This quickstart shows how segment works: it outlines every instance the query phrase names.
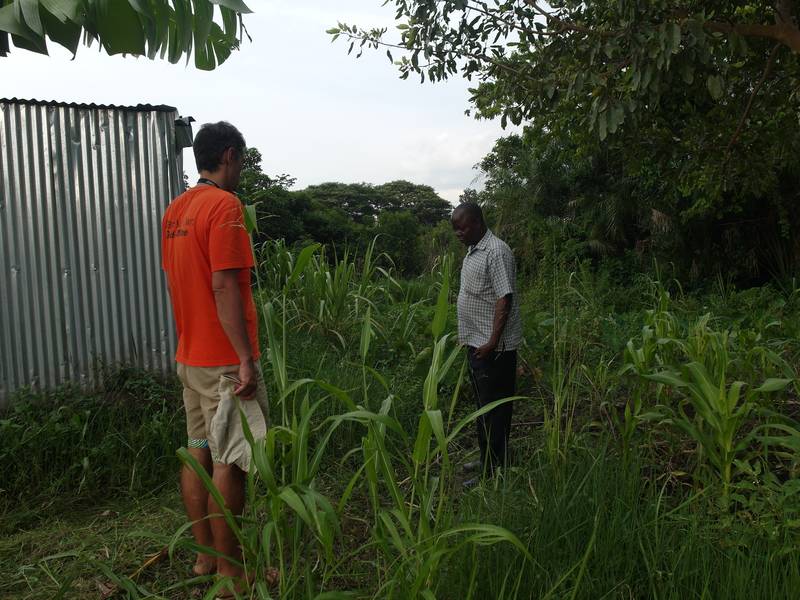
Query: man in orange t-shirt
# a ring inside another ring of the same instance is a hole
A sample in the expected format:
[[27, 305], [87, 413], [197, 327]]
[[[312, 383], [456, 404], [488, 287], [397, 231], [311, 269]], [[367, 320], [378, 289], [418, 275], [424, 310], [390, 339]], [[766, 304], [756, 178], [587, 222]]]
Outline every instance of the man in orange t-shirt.
[[[179, 377], [184, 385], [183, 398], [186, 411], [189, 453], [210, 473], [230, 512], [239, 516], [244, 508], [246, 463], [227, 464], [225, 442], [215, 444], [213, 424], [225, 385], [248, 406], [246, 412], [260, 418], [258, 406], [266, 408], [266, 391], [258, 360], [257, 316], [250, 283], [250, 270], [254, 265], [250, 239], [244, 224], [241, 203], [232, 192], [238, 185], [246, 146], [242, 134], [228, 122], [205, 124], [196, 135], [193, 147], [200, 178], [197, 185], [176, 198], [166, 210], [162, 223], [162, 266], [166, 273], [178, 334], [177, 360]], [[241, 550], [224, 518], [208, 518], [208, 514], [220, 514], [221, 510], [207, 492], [198, 474], [184, 466], [181, 476], [182, 495], [195, 539], [199, 545], [214, 549], [226, 559], [200, 552], [194, 568], [196, 575], [215, 573], [242, 579]], [[266, 414], [260, 425], [266, 428]]]

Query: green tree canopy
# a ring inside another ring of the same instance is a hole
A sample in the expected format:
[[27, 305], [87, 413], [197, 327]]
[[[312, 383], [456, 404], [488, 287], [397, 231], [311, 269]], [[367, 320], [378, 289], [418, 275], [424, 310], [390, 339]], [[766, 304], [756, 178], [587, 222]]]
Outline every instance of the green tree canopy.
[[448, 218], [451, 210], [450, 205], [436, 194], [432, 187], [405, 181], [395, 181], [376, 186], [364, 183], [327, 182], [298, 191], [291, 190], [295, 183], [295, 178], [285, 174], [273, 177], [263, 171], [261, 154], [256, 148], [248, 148], [245, 153], [241, 178], [237, 192], [244, 203], [256, 205], [258, 224], [257, 244], [267, 239], [284, 239], [288, 245], [313, 241], [332, 245], [339, 249], [362, 250], [378, 235], [378, 251], [389, 251], [398, 269], [407, 274], [418, 273], [422, 260], [420, 238], [422, 232]]
[[[385, 47], [404, 78], [413, 73], [433, 81], [460, 75], [477, 82], [472, 91], [472, 102], [480, 117], [500, 117], [503, 123], [533, 122], [549, 135], [571, 139], [578, 152], [593, 153], [597, 140], [622, 139], [627, 159], [660, 157], [659, 164], [681, 194], [692, 197], [698, 211], [715, 211], [746, 187], [747, 193], [776, 187], [779, 173], [798, 155], [798, 113], [800, 109], [800, 37], [798, 0], [591, 0], [554, 0], [548, 4], [531, 0], [492, 3], [476, 0], [392, 0], [397, 10], [397, 38], [388, 38], [386, 29], [364, 29], [342, 23], [329, 31], [335, 37], [346, 36], [354, 47]], [[764, 175], [762, 182], [751, 173], [755, 164]]]
[[257, 243], [266, 239], [284, 239], [291, 244], [306, 237], [306, 225], [303, 218], [311, 208], [311, 199], [301, 194], [294, 194], [289, 191], [296, 180], [288, 175], [283, 174], [273, 178], [263, 172], [261, 153], [255, 148], [248, 148], [245, 152], [241, 177], [237, 192], [243, 202], [256, 205], [258, 225]]
[[305, 191], [315, 199], [328, 205], [340, 208], [356, 223], [372, 225], [382, 212], [405, 211], [413, 214], [421, 225], [434, 225], [441, 220], [448, 218], [451, 208], [448, 202], [438, 196], [431, 186], [417, 184], [402, 180], [398, 180], [376, 186], [364, 183], [349, 184], [334, 182], [329, 182], [308, 187]]
[[388, 211], [381, 214], [375, 231], [379, 235], [375, 246], [380, 252], [384, 252], [391, 257], [397, 270], [405, 275], [419, 274], [422, 261], [419, 242], [419, 236], [421, 232], [420, 224], [416, 217], [408, 211], [401, 210], [399, 211]]
[[255, 148], [247, 148], [245, 152], [238, 192], [241, 197], [248, 203], [255, 203], [261, 201], [267, 193], [275, 189], [287, 190], [294, 186], [296, 179], [287, 174], [281, 174], [273, 178], [263, 172], [262, 163], [262, 154]]
[[653, 148], [639, 144], [629, 150], [625, 136], [615, 136], [590, 148], [580, 140], [551, 135], [534, 125], [524, 128], [522, 134], [501, 138], [480, 164], [486, 189], [469, 197], [482, 203], [493, 228], [515, 248], [523, 267], [536, 268], [539, 259], [557, 250], [563, 256], [597, 260], [634, 254], [647, 265], [653, 255], [665, 264], [669, 263], [684, 280], [702, 283], [720, 272], [742, 283], [762, 282], [772, 277], [787, 278], [800, 264], [800, 237], [795, 233], [800, 226], [800, 170], [796, 162], [774, 173], [753, 172], [751, 185], [724, 193], [724, 202], [712, 210], [697, 211], [697, 191], [686, 191], [677, 186], [669, 166]]
[[309, 186], [305, 191], [314, 199], [326, 205], [343, 210], [346, 215], [355, 222], [361, 224], [373, 224], [376, 216], [385, 203], [382, 193], [373, 186], [365, 183], [354, 183], [350, 184], [334, 182], [328, 182], [317, 185]]
[[400, 210], [409, 212], [423, 225], [432, 226], [443, 220], [448, 219], [452, 209], [451, 205], [437, 194], [431, 186], [411, 183], [403, 180], [397, 180], [379, 186], [375, 189], [384, 197], [386, 203], [382, 210]]
[[15, 47], [46, 54], [48, 40], [60, 44], [75, 54], [82, 38], [87, 46], [97, 41], [108, 54], [129, 54], [151, 58], [165, 58], [174, 63], [194, 53], [195, 67], [209, 71], [226, 60], [233, 49], [238, 48], [243, 34], [242, 15], [251, 12], [242, 0], [0, 0], [0, 57], [8, 55], [11, 47], [9, 37]]

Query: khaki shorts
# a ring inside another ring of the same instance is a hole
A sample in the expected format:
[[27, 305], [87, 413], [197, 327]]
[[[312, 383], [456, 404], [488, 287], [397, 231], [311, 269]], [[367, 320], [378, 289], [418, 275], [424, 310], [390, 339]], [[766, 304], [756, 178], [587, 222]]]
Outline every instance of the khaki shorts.
[[188, 448], [211, 448], [213, 462], [237, 464], [245, 470], [249, 467], [249, 447], [246, 443], [242, 429], [239, 408], [245, 413], [245, 417], [255, 439], [262, 439], [266, 432], [268, 415], [267, 394], [261, 366], [257, 364], [257, 390], [254, 398], [245, 401], [237, 398], [233, 393], [236, 384], [225, 376], [238, 376], [239, 365], [216, 367], [196, 367], [177, 363], [177, 374], [183, 385], [183, 399], [187, 422]]

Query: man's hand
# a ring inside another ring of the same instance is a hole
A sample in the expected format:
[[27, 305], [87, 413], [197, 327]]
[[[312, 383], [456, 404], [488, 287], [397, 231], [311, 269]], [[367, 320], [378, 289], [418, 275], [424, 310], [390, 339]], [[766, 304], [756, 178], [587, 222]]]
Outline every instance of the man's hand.
[[255, 395], [257, 387], [257, 370], [254, 362], [251, 358], [240, 363], [238, 374], [240, 382], [239, 386], [233, 392], [243, 400], [251, 400]]
[[245, 401], [254, 398], [257, 387], [257, 370], [253, 358], [253, 352], [249, 338], [244, 313], [244, 307], [238, 281], [240, 270], [236, 269], [217, 271], [212, 273], [212, 285], [219, 321], [240, 361], [238, 376], [241, 384], [234, 390], [235, 394]]
[[496, 349], [497, 345], [496, 343], [490, 340], [490, 341], [483, 345], [475, 349], [474, 357], [478, 359], [482, 360], [486, 358]]

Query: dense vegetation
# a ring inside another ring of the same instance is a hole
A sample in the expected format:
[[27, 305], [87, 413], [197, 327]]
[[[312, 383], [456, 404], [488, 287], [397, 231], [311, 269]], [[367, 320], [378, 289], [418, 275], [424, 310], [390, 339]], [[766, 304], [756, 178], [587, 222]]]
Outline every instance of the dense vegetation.
[[[294, 192], [292, 177], [264, 175], [257, 150], [249, 150], [240, 195], [255, 211], [258, 285], [273, 424], [265, 444], [257, 444], [246, 515], [237, 527], [249, 568], [277, 565], [283, 577], [277, 593], [257, 578], [253, 597], [308, 598], [789, 598], [800, 587], [800, 422], [800, 285], [797, 281], [800, 184], [800, 80], [797, 1], [677, 2], [625, 0], [484, 3], [396, 0], [399, 38], [341, 23], [329, 33], [354, 45], [386, 48], [402, 74], [437, 80], [460, 74], [475, 79], [471, 111], [525, 126], [499, 141], [479, 165], [486, 185], [463, 195], [484, 205], [492, 229], [511, 244], [517, 257], [524, 338], [513, 434], [514, 462], [505, 474], [465, 492], [459, 466], [474, 457], [473, 400], [455, 338], [452, 300], [457, 286], [460, 251], [446, 221], [449, 206], [427, 186], [398, 181], [379, 185], [327, 183]], [[175, 490], [183, 421], [175, 382], [121, 369], [96, 391], [21, 392], [0, 421], [0, 484], [5, 538], [0, 543], [0, 596], [14, 598], [110, 596], [184, 598], [194, 589], [213, 598], [215, 583], [187, 576], [192, 549]]]
[[400, 180], [379, 185], [330, 182], [311, 186], [299, 191], [291, 190], [296, 180], [287, 174], [271, 177], [262, 171], [261, 155], [257, 149], [249, 148], [246, 153], [242, 178], [238, 192], [242, 201], [255, 207], [258, 226], [254, 241], [258, 245], [267, 240], [282, 240], [291, 247], [317, 242], [327, 245], [332, 256], [345, 250], [363, 254], [376, 238], [377, 252], [391, 255], [394, 266], [401, 275], [418, 275], [427, 269], [434, 258], [429, 251], [430, 231], [448, 219], [452, 207], [429, 186]]
[[676, 265], [682, 280], [700, 282], [718, 273], [747, 285], [793, 275], [800, 259], [797, 231], [800, 190], [800, 3], [794, 0], [681, 1], [619, 0], [486, 3], [472, 0], [423, 1], [395, 0], [397, 33], [342, 24], [328, 31], [335, 38], [347, 39], [353, 47], [386, 49], [402, 77], [414, 75], [434, 81], [463, 75], [473, 81], [471, 108], [478, 116], [526, 126], [522, 135], [501, 141], [482, 165], [491, 178], [484, 201], [497, 207], [515, 231], [515, 241], [531, 244], [547, 218], [567, 224], [565, 239], [586, 243], [595, 257], [629, 251], [650, 252]]
[[[462, 491], [458, 466], [474, 455], [471, 391], [464, 384], [464, 360], [453, 339], [452, 295], [457, 275], [448, 259], [420, 279], [397, 279], [386, 256], [330, 259], [314, 245], [297, 254], [272, 241], [260, 251], [259, 280], [273, 426], [267, 443], [259, 448], [241, 535], [249, 565], [278, 564], [283, 574], [281, 598], [346, 597], [335, 592], [353, 591], [356, 597], [399, 598], [686, 597], [765, 598], [790, 597], [798, 584], [798, 453], [797, 336], [800, 325], [800, 295], [795, 288], [766, 286], [739, 291], [721, 278], [708, 291], [686, 294], [667, 272], [619, 273], [554, 250], [524, 284], [520, 293], [526, 336], [513, 436], [516, 460], [508, 472], [472, 491]], [[203, 581], [186, 577], [190, 548], [175, 492], [177, 460], [171, 450], [183, 436], [176, 386], [124, 371], [93, 397], [68, 391], [42, 396], [23, 392], [1, 422], [2, 459], [16, 468], [4, 470], [3, 598], [41, 598], [89, 593], [99, 585], [136, 597], [182, 598]], [[164, 546], [175, 558], [138, 569]], [[55, 548], [47, 536], [48, 527], [63, 532]], [[147, 503], [152, 493], [168, 510]]]

